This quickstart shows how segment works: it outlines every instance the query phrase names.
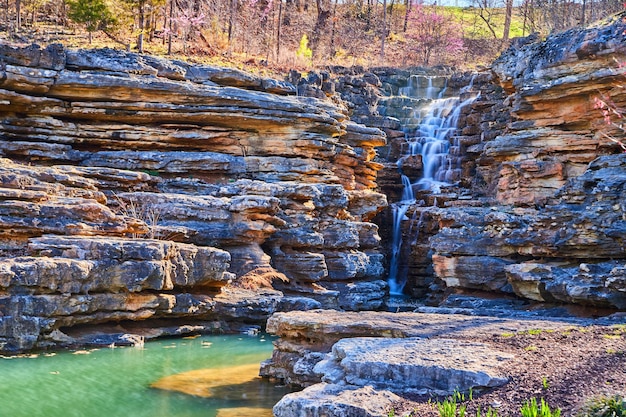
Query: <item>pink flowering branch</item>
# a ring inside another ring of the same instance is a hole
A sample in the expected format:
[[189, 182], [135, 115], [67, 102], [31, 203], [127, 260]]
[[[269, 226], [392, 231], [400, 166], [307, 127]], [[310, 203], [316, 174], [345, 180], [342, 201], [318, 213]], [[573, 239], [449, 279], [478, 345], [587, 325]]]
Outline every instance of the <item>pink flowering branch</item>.
[[[594, 108], [600, 110], [604, 123], [607, 127], [616, 129], [620, 131], [624, 134], [626, 134], [626, 128], [624, 124], [625, 114], [626, 116], [626, 110], [617, 106], [608, 94], [599, 93], [599, 96], [594, 97]], [[626, 152], [626, 144], [621, 140], [604, 132], [599, 132], [602, 136], [619, 145], [624, 152]], [[618, 62], [618, 68], [626, 68], [626, 63], [622, 62]], [[625, 88], [622, 84], [617, 87]]]

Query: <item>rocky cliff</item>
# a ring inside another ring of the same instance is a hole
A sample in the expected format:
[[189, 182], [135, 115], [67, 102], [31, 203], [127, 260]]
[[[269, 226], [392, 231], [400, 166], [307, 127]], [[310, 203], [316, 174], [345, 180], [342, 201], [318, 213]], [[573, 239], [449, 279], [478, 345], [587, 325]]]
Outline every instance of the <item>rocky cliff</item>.
[[[609, 98], [619, 108], [625, 108], [626, 17], [623, 13], [603, 22], [550, 36], [544, 42], [533, 37], [516, 40], [488, 71], [472, 74], [448, 74], [423, 68], [410, 71], [375, 69], [363, 75], [343, 74], [335, 89], [346, 99], [354, 102], [352, 119], [384, 129], [390, 142], [379, 150], [378, 160], [384, 167], [377, 182], [392, 204], [403, 198], [402, 172], [413, 185], [414, 203], [402, 211], [399, 234], [402, 241], [398, 272], [407, 280], [404, 293], [453, 307], [459, 307], [458, 298], [445, 296], [455, 292], [479, 291], [516, 296], [526, 300], [626, 309], [623, 265], [626, 258], [624, 200], [626, 169], [622, 148], [610, 138], [623, 139], [623, 130], [608, 128], [594, 98]], [[435, 100], [458, 94], [464, 104], [458, 114], [458, 128], [448, 135], [449, 151], [444, 160], [446, 180], [434, 190], [414, 185], [424, 174], [424, 155], [406, 153], [421, 133], [418, 125], [426, 119], [424, 112]], [[394, 222], [391, 207], [376, 219], [391, 259]]]
[[511, 293], [526, 299], [626, 309], [626, 291], [624, 269], [626, 258], [626, 218], [624, 202], [626, 195], [626, 156], [610, 136], [624, 134], [617, 129], [607, 129], [601, 113], [594, 105], [594, 97], [610, 97], [618, 108], [625, 108], [626, 91], [623, 87], [626, 71], [622, 63], [626, 61], [626, 17], [623, 13], [606, 22], [582, 29], [574, 29], [548, 37], [545, 41], [526, 39], [515, 44], [493, 64], [493, 73], [507, 95], [504, 108], [512, 117], [506, 128], [493, 135], [483, 135], [481, 142], [467, 148], [469, 170], [475, 172], [473, 193], [488, 198], [488, 206], [467, 208], [458, 207], [437, 211], [440, 230], [431, 240], [435, 273], [448, 287], [478, 289]]
[[0, 45], [0, 304], [0, 352], [84, 343], [119, 343], [131, 333], [149, 336], [260, 325], [274, 310], [318, 307], [368, 309], [380, 307], [385, 287], [377, 226], [369, 221], [386, 205], [385, 196], [374, 191], [378, 163], [374, 162], [375, 147], [386, 144], [383, 132], [350, 122], [344, 109], [329, 102], [295, 96], [293, 85], [232, 70], [196, 65], [110, 50], [74, 51], [57, 45], [20, 47]]

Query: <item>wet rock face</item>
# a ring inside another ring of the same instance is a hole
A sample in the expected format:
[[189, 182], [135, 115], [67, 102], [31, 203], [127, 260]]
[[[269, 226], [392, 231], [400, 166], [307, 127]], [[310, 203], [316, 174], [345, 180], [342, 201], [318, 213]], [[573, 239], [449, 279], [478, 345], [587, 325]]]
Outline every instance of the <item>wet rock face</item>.
[[[387, 143], [383, 131], [350, 122], [343, 108], [325, 101], [294, 96], [295, 88], [291, 83], [265, 79], [234, 70], [200, 66], [111, 50], [75, 51], [55, 45], [46, 48], [0, 46], [0, 264], [0, 350], [13, 351], [71, 343], [74, 326], [113, 322], [158, 320], [174, 334], [188, 329], [229, 328], [229, 323], [261, 323], [276, 309], [323, 305], [350, 309], [379, 308], [385, 288], [377, 225], [369, 222], [386, 204], [385, 196], [373, 191], [380, 164], [373, 161], [376, 147]], [[271, 281], [280, 282], [282, 292], [271, 289]], [[281, 301], [284, 292], [295, 298]]]

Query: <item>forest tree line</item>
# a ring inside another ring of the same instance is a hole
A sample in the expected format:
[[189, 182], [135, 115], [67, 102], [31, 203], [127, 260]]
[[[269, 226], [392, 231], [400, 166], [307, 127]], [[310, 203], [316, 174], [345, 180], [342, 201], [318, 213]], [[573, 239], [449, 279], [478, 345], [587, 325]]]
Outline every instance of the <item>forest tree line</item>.
[[307, 66], [315, 64], [366, 65], [408, 65], [459, 64], [488, 61], [505, 47], [511, 38], [536, 33], [541, 35], [588, 23], [624, 9], [623, 0], [473, 0], [464, 7], [453, 7], [411, 0], [5, 0], [0, 17], [3, 31], [10, 37], [20, 39], [20, 34], [35, 31], [52, 33], [70, 30], [86, 34], [90, 44], [95, 33], [130, 49], [171, 54], [197, 54], [248, 57], [264, 62], [292, 66]]

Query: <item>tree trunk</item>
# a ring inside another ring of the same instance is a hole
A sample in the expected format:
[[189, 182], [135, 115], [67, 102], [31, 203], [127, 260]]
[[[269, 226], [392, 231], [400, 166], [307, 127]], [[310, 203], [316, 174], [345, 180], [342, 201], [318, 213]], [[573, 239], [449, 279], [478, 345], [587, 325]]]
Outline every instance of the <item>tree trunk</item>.
[[386, 17], [387, 13], [387, 0], [383, 0], [383, 18], [382, 23], [381, 46], [380, 56], [381, 60], [381, 65], [384, 61], [385, 53], [385, 44], [387, 33]]
[[278, 19], [277, 26], [276, 47], [276, 60], [279, 61], [280, 57], [280, 49], [281, 33], [282, 21], [283, 5], [283, 1], [279, 0], [279, 6]]
[[525, 0], [523, 4], [524, 5], [523, 18], [522, 32], [522, 36], [526, 36], [526, 31], [528, 7], [528, 0]]
[[336, 53], [335, 43], [336, 27], [336, 13], [338, 0], [335, 0], [332, 15], [332, 27], [331, 31], [330, 48], [330, 56], [331, 62], [334, 58]]
[[411, 8], [412, 3], [411, 0], [406, 0], [405, 3], [405, 14], [403, 28], [403, 32], [406, 32], [407, 30], [409, 14], [410, 14]]
[[586, 5], [586, 0], [582, 0], [582, 6], [580, 23], [581, 25], [585, 25], [585, 21]]
[[15, 24], [16, 24], [15, 31], [17, 32], [20, 30], [21, 26], [21, 0], [15, 0], [16, 17]]
[[236, 23], [237, 3], [238, 0], [231, 0], [230, 5], [230, 12], [228, 28], [228, 47], [229, 55], [232, 50], [233, 39], [234, 35], [235, 27]]
[[170, 55], [172, 54], [172, 22], [173, 18], [174, 0], [170, 0], [169, 18], [168, 23], [168, 45], [167, 54]]
[[315, 55], [319, 56], [320, 50], [321, 39], [327, 25], [327, 22], [331, 15], [330, 4], [329, 0], [327, 5], [325, 0], [316, 0], [317, 14], [317, 19], [313, 31], [310, 42], [310, 47]]
[[144, 9], [145, 3], [143, 0], [138, 3], [139, 12], [139, 33], [137, 41], [137, 48], [139, 53], [143, 53], [144, 30], [145, 22], [145, 13]]
[[509, 38], [511, 22], [512, 18], [513, 4], [513, 0], [506, 0], [506, 8], [504, 26], [503, 37], [502, 42], [504, 43], [508, 42]]

